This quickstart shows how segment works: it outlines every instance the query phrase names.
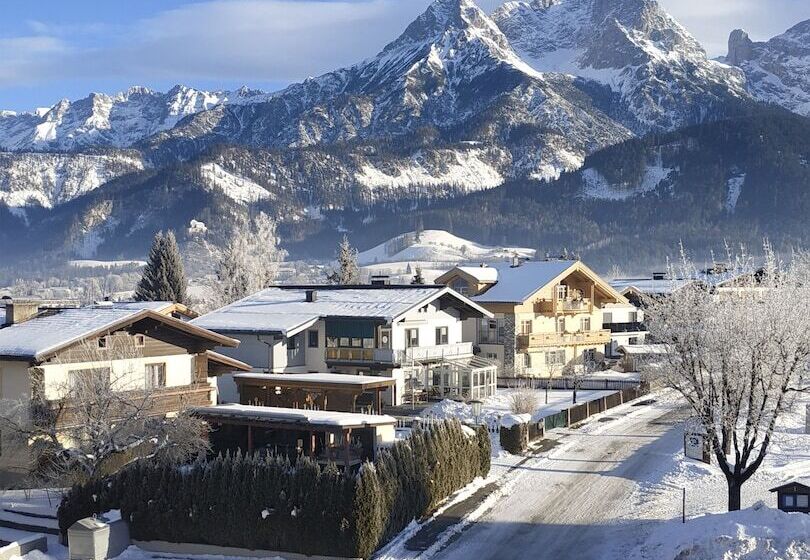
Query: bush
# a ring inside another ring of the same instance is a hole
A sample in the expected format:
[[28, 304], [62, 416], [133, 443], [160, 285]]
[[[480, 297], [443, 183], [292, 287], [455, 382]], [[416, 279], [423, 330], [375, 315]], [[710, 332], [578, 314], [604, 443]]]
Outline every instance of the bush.
[[513, 392], [509, 396], [509, 401], [510, 411], [515, 414], [533, 414], [539, 406], [539, 401], [537, 393], [530, 389], [520, 389]]
[[396, 442], [391, 448], [380, 452], [374, 463], [365, 463], [355, 476], [347, 476], [332, 465], [322, 468], [305, 457], [293, 465], [285, 457], [230, 454], [180, 467], [149, 460], [137, 461], [110, 478], [82, 486], [75, 486], [65, 497], [59, 509], [59, 525], [63, 532], [78, 519], [119, 507], [134, 539], [194, 543], [305, 554], [367, 558], [414, 520], [428, 515], [447, 497], [479, 476], [489, 474], [489, 435], [485, 429], [474, 432], [453, 419], [414, 431], [410, 439]]
[[488, 429], [484, 424], [477, 427], [478, 444], [480, 467], [480, 475], [486, 477], [489, 473], [491, 466], [491, 443]]

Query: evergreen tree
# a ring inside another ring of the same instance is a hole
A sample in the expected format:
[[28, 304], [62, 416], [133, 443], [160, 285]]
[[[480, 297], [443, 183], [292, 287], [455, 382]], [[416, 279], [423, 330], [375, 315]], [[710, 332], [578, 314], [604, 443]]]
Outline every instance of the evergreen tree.
[[328, 281], [333, 284], [340, 285], [356, 285], [360, 284], [360, 274], [357, 259], [358, 251], [350, 245], [348, 238], [344, 235], [338, 249], [338, 253], [336, 257], [338, 264], [338, 269], [331, 272], [327, 277]]
[[174, 233], [170, 230], [165, 236], [162, 231], [156, 234], [151, 248], [147, 264], [136, 290], [135, 297], [136, 301], [170, 301], [183, 304], [186, 300], [187, 281], [181, 257]]
[[413, 279], [411, 283], [414, 285], [422, 285], [426, 284], [425, 280], [422, 273], [422, 268], [419, 266], [416, 267], [416, 272]]

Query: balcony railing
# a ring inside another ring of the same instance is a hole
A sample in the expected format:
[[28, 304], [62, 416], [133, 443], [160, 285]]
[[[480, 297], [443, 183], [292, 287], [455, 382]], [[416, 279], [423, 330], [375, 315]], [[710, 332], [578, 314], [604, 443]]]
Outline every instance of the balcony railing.
[[627, 323], [607, 323], [603, 324], [603, 329], [608, 330], [614, 333], [643, 332], [647, 330], [646, 326], [639, 322], [631, 322]]
[[606, 344], [611, 341], [611, 334], [609, 330], [598, 330], [594, 331], [584, 331], [573, 333], [542, 333], [523, 335], [517, 336], [517, 344], [519, 348], [551, 347], [558, 346], [585, 345], [597, 345]]
[[355, 348], [326, 348], [326, 361], [352, 362], [363, 363], [403, 364], [411, 361], [420, 362], [432, 361], [450, 358], [469, 356], [473, 355], [473, 345], [470, 341], [461, 343], [433, 346], [415, 347], [404, 350]]
[[548, 300], [540, 300], [535, 302], [534, 307], [535, 313], [544, 314], [569, 313], [589, 313], [593, 311], [592, 301], [588, 298], [580, 298], [580, 299]]

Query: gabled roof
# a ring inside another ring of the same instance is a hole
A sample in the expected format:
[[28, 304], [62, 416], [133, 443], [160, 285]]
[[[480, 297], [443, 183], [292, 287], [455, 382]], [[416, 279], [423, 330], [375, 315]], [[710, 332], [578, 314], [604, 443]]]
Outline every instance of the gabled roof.
[[624, 279], [616, 279], [609, 282], [612, 287], [623, 294], [634, 292], [647, 295], [668, 295], [695, 281], [691, 279], [663, 279], [641, 278], [628, 278]]
[[498, 275], [497, 268], [484, 264], [478, 266], [468, 265], [455, 267], [441, 275], [436, 279], [436, 283], [441, 284], [446, 284], [454, 276], [458, 275], [465, 276], [478, 283], [484, 284], [495, 283], [498, 279]]
[[787, 481], [771, 489], [770, 488], [770, 492], [775, 492], [781, 489], [790, 487], [796, 485], [804, 486], [810, 490], [810, 475], [807, 476], [795, 478]]
[[43, 315], [0, 329], [0, 357], [38, 361], [42, 360], [64, 348], [80, 341], [120, 329], [144, 319], [152, 319], [193, 336], [201, 337], [221, 346], [236, 347], [240, 342], [230, 338], [170, 317], [149, 309], [131, 309], [112, 306], [95, 306], [63, 310], [56, 313]]
[[155, 302], [149, 301], [134, 301], [130, 302], [117, 302], [113, 303], [113, 307], [124, 309], [129, 309], [136, 310], [147, 309], [155, 311], [165, 315], [169, 315], [178, 314], [190, 318], [195, 318], [199, 316], [197, 312], [193, 310], [186, 305], [169, 301], [159, 301]]
[[[490, 313], [472, 301], [444, 286], [316, 286], [286, 287], [282, 286], [266, 289], [192, 321], [196, 325], [219, 332], [277, 334], [284, 336], [292, 336], [313, 324], [322, 317], [372, 319], [387, 323], [395, 322], [411, 311], [440, 298], [448, 298], [454, 300], [457, 306], [471, 310], [477, 315], [490, 317]], [[316, 291], [316, 301], [306, 301], [307, 291]]]

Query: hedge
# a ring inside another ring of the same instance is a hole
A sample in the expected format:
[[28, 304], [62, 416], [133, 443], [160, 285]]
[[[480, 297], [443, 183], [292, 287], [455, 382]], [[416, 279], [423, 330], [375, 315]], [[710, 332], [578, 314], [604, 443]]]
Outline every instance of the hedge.
[[229, 454], [178, 467], [147, 460], [137, 461], [114, 476], [72, 488], [64, 498], [58, 512], [60, 530], [64, 533], [76, 520], [111, 509], [120, 509], [134, 539], [194, 543], [308, 554], [367, 558], [414, 520], [428, 515], [447, 497], [476, 478], [489, 473], [489, 436], [485, 428], [474, 432], [453, 419], [414, 431], [410, 437], [379, 453], [374, 463], [365, 463], [355, 476], [346, 476], [333, 465], [322, 467], [305, 458], [292, 465], [285, 457]]

